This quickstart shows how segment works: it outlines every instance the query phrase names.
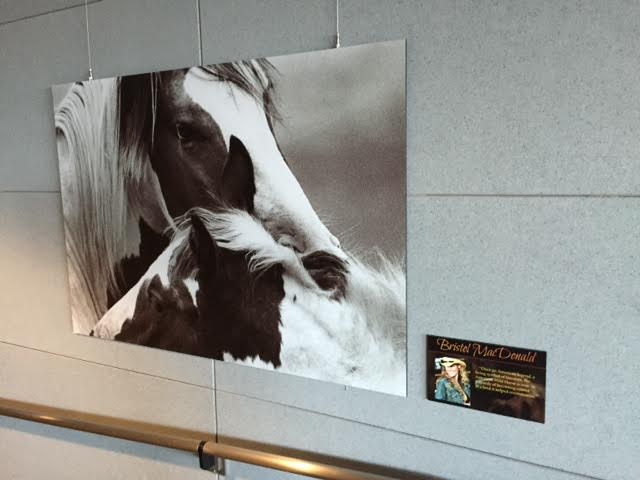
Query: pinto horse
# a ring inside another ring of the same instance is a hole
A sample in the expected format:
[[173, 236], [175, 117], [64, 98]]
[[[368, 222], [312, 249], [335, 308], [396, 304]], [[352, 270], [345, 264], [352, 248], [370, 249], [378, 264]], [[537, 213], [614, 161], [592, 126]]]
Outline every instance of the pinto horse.
[[255, 60], [76, 83], [71, 87], [55, 112], [74, 332], [87, 333], [118, 303], [168, 247], [176, 219], [196, 206], [216, 210], [218, 199], [233, 197], [237, 175], [235, 164], [229, 162], [232, 138], [239, 139], [250, 155], [253, 178], [252, 213], [277, 243], [293, 251], [301, 264], [308, 267], [322, 287], [339, 295], [345, 286], [333, 284], [331, 273], [347, 258], [339, 243], [318, 217], [282, 155], [273, 128], [277, 115], [274, 100], [274, 69], [267, 60]]

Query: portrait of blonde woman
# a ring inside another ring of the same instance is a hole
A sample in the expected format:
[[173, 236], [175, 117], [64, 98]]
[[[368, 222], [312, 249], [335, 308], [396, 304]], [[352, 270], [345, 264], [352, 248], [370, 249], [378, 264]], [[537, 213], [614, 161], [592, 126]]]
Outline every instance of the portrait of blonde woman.
[[440, 371], [436, 378], [435, 389], [435, 400], [470, 406], [471, 393], [470, 388], [469, 374], [467, 370], [467, 365], [463, 360], [449, 357], [442, 357], [436, 360], [436, 366], [439, 365]]

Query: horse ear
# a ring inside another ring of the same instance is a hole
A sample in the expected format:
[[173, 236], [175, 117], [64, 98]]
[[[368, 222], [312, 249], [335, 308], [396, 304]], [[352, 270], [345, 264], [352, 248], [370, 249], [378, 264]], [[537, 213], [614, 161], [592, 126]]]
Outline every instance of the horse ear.
[[197, 266], [202, 270], [204, 268], [215, 271], [217, 267], [217, 245], [204, 225], [198, 215], [192, 214], [190, 218], [191, 228], [189, 238], [190, 247], [195, 257]]
[[231, 136], [227, 161], [224, 168], [222, 179], [222, 197], [232, 207], [247, 211], [252, 212], [254, 208], [254, 198], [256, 191], [252, 160], [242, 141], [235, 136]]
[[150, 303], [156, 311], [160, 312], [162, 309], [164, 301], [164, 288], [161, 279], [157, 273], [146, 287], [146, 292], [147, 298]]

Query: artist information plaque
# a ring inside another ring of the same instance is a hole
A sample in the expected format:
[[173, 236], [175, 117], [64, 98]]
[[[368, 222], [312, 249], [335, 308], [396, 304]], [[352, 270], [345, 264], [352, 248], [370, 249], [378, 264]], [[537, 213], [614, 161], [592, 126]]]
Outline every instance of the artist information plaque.
[[427, 398], [431, 400], [537, 422], [544, 423], [545, 411], [546, 352], [495, 344], [437, 336], [427, 335]]

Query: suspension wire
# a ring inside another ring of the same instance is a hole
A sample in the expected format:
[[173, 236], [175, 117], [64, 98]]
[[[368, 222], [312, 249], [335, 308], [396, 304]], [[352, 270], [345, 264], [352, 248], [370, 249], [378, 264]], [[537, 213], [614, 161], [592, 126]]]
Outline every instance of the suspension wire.
[[336, 44], [335, 48], [340, 48], [340, 43], [339, 16], [340, 0], [336, 0]]
[[92, 59], [91, 54], [91, 47], [90, 38], [89, 23], [88, 4], [88, 0], [84, 0], [85, 13], [85, 17], [86, 33], [87, 43], [88, 65], [89, 65], [88, 70], [88, 80], [93, 81]]
[[201, 4], [200, 0], [196, 0], [196, 12], [197, 24], [198, 46], [198, 57], [199, 65], [202, 66], [203, 64], [202, 43], [201, 22]]

